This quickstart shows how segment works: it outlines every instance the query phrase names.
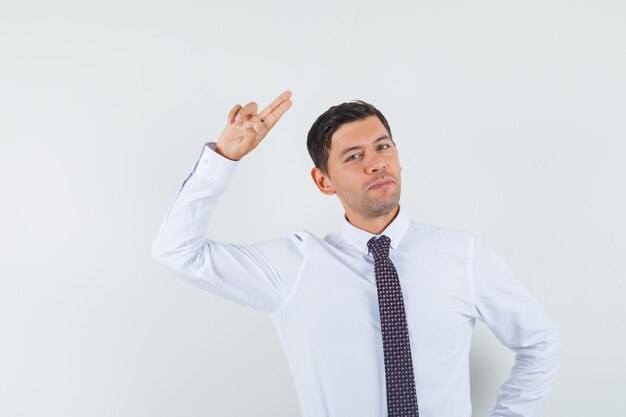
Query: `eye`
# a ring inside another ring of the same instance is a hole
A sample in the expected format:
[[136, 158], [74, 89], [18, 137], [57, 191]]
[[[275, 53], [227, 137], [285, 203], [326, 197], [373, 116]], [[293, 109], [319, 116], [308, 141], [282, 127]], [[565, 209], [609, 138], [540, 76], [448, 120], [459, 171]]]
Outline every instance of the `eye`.
[[389, 148], [389, 145], [387, 144], [382, 144], [379, 146], [379, 150], [381, 147], [386, 147], [383, 149], [385, 149]]
[[359, 156], [359, 154], [354, 154], [350, 156], [344, 161], [348, 162], [353, 160], [357, 158], [352, 158], [355, 157]]

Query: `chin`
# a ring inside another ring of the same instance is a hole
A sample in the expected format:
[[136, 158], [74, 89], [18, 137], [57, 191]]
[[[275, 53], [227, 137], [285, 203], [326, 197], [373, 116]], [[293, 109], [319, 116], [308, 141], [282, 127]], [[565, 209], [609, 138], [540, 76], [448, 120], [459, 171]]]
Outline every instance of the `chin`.
[[372, 202], [371, 203], [368, 208], [369, 212], [375, 215], [383, 215], [388, 213], [395, 209], [399, 204], [399, 197], [397, 198], [382, 201], [380, 200]]

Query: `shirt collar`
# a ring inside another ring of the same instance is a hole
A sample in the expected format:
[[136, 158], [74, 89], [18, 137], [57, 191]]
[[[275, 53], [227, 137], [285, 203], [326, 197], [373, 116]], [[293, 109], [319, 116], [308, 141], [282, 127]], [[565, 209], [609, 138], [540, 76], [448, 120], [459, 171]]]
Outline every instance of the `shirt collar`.
[[390, 246], [395, 250], [398, 246], [400, 241], [410, 222], [409, 218], [399, 205], [399, 210], [393, 221], [379, 235], [375, 235], [371, 233], [356, 227], [349, 222], [344, 214], [341, 232], [342, 236], [349, 242], [367, 255], [369, 253], [369, 249], [366, 243], [374, 236], [387, 235], [391, 239]]

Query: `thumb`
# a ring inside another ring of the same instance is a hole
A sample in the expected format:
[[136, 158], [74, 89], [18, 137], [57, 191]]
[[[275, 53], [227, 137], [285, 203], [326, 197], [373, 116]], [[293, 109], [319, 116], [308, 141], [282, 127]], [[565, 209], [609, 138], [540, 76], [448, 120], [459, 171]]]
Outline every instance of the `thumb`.
[[254, 118], [247, 120], [243, 123], [243, 126], [245, 130], [245, 141], [248, 142], [256, 143], [258, 135], [257, 129], [256, 131], [255, 129], [254, 122]]
[[266, 135], [268, 131], [267, 127], [264, 122], [259, 115], [255, 115], [244, 123], [245, 128], [247, 133], [249, 129], [255, 131], [259, 141]]

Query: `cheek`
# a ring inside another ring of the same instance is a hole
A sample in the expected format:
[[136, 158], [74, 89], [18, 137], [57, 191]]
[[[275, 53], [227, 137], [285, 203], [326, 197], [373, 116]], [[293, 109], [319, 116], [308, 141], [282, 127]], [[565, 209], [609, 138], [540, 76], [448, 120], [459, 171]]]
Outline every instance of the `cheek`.
[[397, 172], [398, 171], [401, 171], [402, 168], [398, 159], [396, 158], [392, 158], [394, 159], [390, 161], [391, 166], [396, 167]]
[[358, 176], [354, 175], [344, 172], [341, 178], [337, 178], [335, 181], [336, 188], [348, 193], [357, 191], [361, 189], [362, 185], [359, 180]]

